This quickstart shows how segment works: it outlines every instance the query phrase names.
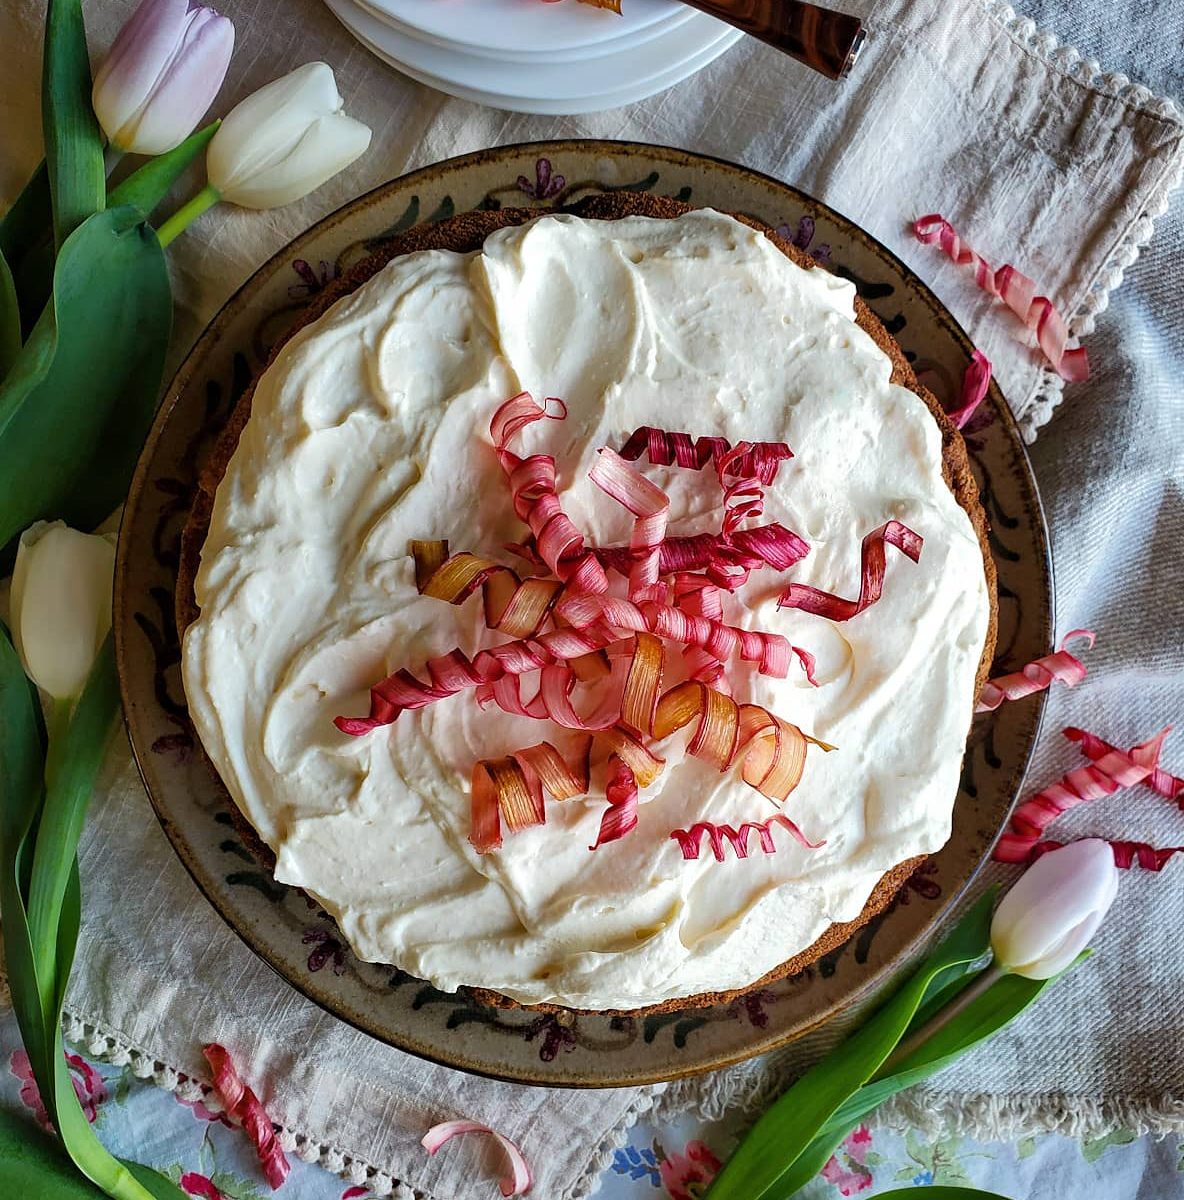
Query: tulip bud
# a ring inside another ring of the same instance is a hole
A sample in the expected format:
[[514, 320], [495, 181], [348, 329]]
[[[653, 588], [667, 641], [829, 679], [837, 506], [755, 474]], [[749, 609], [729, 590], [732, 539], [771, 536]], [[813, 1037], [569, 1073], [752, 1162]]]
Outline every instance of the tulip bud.
[[1118, 872], [1110, 845], [1102, 839], [1083, 839], [1047, 853], [1035, 862], [1006, 894], [996, 910], [991, 926], [991, 941], [997, 963], [1003, 970], [1037, 980], [1050, 978], [1067, 968], [1088, 944], [1114, 900], [1118, 889]]
[[112, 145], [125, 152], [157, 156], [179, 145], [193, 130], [212, 103], [226, 75], [234, 42], [233, 23], [209, 7], [190, 8], [190, 0], [143, 0], [115, 40], [95, 79], [91, 103], [102, 127]]
[[69, 700], [80, 694], [111, 624], [111, 599], [115, 550], [105, 537], [80, 533], [59, 522], [39, 522], [23, 533], [18, 546], [11, 589], [11, 621], [14, 644], [27, 675], [54, 700]]
[[260, 209], [278, 207], [300, 199], [349, 165], [367, 149], [372, 133], [367, 126], [345, 115], [331, 67], [314, 61], [265, 86], [238, 104], [224, 119], [208, 150], [207, 168], [210, 185], [221, 198], [246, 208]]

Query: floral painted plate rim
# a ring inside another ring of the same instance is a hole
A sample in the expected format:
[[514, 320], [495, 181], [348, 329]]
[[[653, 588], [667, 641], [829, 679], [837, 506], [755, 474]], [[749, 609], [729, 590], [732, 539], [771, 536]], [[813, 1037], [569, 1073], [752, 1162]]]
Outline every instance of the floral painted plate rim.
[[[490, 169], [534, 159], [535, 183], [519, 175], [517, 203], [537, 206], [569, 200], [567, 182], [551, 163], [642, 163], [650, 172], [634, 184], [586, 183], [591, 190], [654, 189], [663, 168], [695, 177], [676, 194], [682, 199], [697, 191], [762, 190], [805, 215], [799, 222], [799, 232], [817, 217], [862, 249], [904, 285], [904, 304], [919, 303], [929, 324], [969, 356], [972, 341], [935, 296], [892, 252], [844, 217], [800, 191], [760, 172], [714, 157], [666, 147], [627, 142], [578, 139], [515, 144], [459, 156], [408, 173], [365, 194], [321, 220], [264, 263], [222, 307], [193, 346], [169, 386], [137, 466], [123, 520], [117, 558], [115, 593], [116, 652], [127, 728], [137, 766], [160, 824], [200, 891], [243, 941], [293, 987], [330, 1013], [392, 1046], [447, 1066], [509, 1081], [574, 1087], [627, 1086], [671, 1080], [714, 1070], [783, 1046], [859, 1005], [895, 970], [912, 957], [961, 897], [985, 862], [1019, 791], [1037, 740], [1044, 710], [1044, 696], [1034, 697], [1017, 719], [1003, 709], [1015, 751], [990, 820], [975, 831], [974, 862], [956, 872], [952, 888], [942, 897], [939, 885], [921, 881], [915, 891], [925, 900], [941, 899], [897, 947], [822, 1008], [763, 1031], [769, 1022], [762, 1006], [786, 996], [734, 1001], [732, 1005], [665, 1015], [653, 1033], [646, 1022], [643, 1043], [651, 1047], [665, 1026], [675, 1025], [668, 1051], [663, 1044], [641, 1062], [599, 1064], [597, 1038], [580, 1041], [581, 1065], [569, 1070], [553, 1067], [560, 1050], [576, 1049], [580, 1022], [627, 1023], [640, 1019], [535, 1014], [517, 1009], [531, 1024], [511, 1027], [531, 1044], [538, 1035], [542, 1045], [534, 1062], [525, 1054], [467, 1050], [454, 1031], [470, 1020], [501, 1030], [493, 1013], [473, 1016], [482, 1006], [459, 1007], [441, 1028], [424, 1033], [420, 1001], [428, 1009], [445, 996], [424, 984], [411, 1006], [397, 1005], [399, 1020], [392, 1024], [362, 1007], [350, 1007], [339, 993], [313, 977], [312, 953], [304, 973], [287, 961], [266, 927], [254, 925], [228, 893], [176, 817], [150, 725], [152, 710], [168, 709], [161, 695], [164, 668], [175, 667], [180, 653], [149, 640], [159, 660], [151, 691], [134, 665], [146, 627], [136, 603], [163, 610], [160, 596], [149, 599], [150, 588], [136, 589], [137, 572], [163, 570], [166, 559], [153, 539], [130, 536], [146, 519], [158, 451], [183, 399], [195, 405], [202, 368], [260, 295], [288, 264], [306, 266], [305, 251], [340, 227], [399, 197], [409, 200], [406, 212], [418, 216], [419, 191], [451, 181], [455, 192]], [[1040, 499], [1016, 422], [997, 387], [993, 383], [983, 445], [993, 446], [1014, 473], [1023, 515], [1010, 515], [997, 508], [989, 478], [983, 500], [1005, 527], [1031, 536], [1033, 553], [1027, 558], [1000, 543], [994, 546], [996, 561], [1004, 569], [1035, 571], [1034, 606], [1000, 655], [1007, 663], [1046, 652], [1050, 644], [1053, 585], [1047, 530]], [[723, 1008], [739, 1020], [746, 1011], [752, 1034], [726, 1046], [686, 1052], [695, 1029], [714, 1018], [698, 1019], [695, 1011], [712, 1014]], [[995, 772], [1005, 764], [995, 749], [995, 720], [988, 727], [972, 729], [963, 781], [976, 747], [986, 746], [987, 767]], [[886, 913], [826, 958], [833, 960], [829, 975], [822, 959], [821, 979], [835, 974], [848, 947], [866, 940], [860, 965], [867, 961], [872, 936]], [[873, 307], [893, 286], [856, 281]], [[958, 833], [959, 809], [950, 842], [931, 862], [947, 854]], [[815, 967], [787, 983], [815, 981]], [[498, 205], [494, 195], [512, 187], [486, 190], [483, 201]], [[391, 988], [408, 980], [395, 971]], [[389, 231], [373, 230], [368, 245]], [[1017, 658], [1016, 641], [1029, 643]]]

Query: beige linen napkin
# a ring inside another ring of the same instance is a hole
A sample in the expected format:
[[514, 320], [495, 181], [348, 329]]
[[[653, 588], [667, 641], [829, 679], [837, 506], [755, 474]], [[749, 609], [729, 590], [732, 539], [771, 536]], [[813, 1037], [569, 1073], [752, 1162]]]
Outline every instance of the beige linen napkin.
[[[497, 112], [436, 94], [386, 69], [355, 43], [316, 0], [218, 0], [238, 29], [238, 47], [219, 109], [300, 62], [320, 57], [333, 65], [350, 110], [376, 130], [372, 150], [350, 170], [301, 204], [268, 214], [216, 210], [170, 250], [178, 305], [176, 357], [252, 270], [315, 220], [350, 198], [411, 168], [485, 146], [552, 137], [609, 137], [670, 144], [739, 161], [795, 184], [842, 211], [893, 248], [932, 283], [987, 353], [1029, 438], [1061, 399], [1060, 382], [1020, 338], [1017, 326], [975, 290], [970, 276], [909, 239], [906, 226], [923, 212], [945, 212], [993, 260], [1011, 259], [1042, 283], [1078, 332], [1086, 333], [1144, 243], [1181, 170], [1184, 125], [1171, 105], [1043, 37], [996, 0], [884, 0], [869, 11], [870, 40], [854, 80], [837, 87], [757, 44], [741, 44], [707, 70], [671, 91], [628, 109], [581, 117], [545, 118]], [[86, 923], [68, 1005], [75, 1035], [172, 1087], [180, 1072], [202, 1075], [198, 1045], [215, 1038], [239, 1049], [289, 1144], [385, 1194], [467, 1200], [489, 1195], [477, 1148], [426, 1161], [417, 1139], [442, 1110], [488, 1119], [522, 1143], [537, 1172], [536, 1194], [554, 1200], [586, 1196], [624, 1128], [657, 1100], [717, 1110], [723, 1103], [760, 1101], [812, 1048], [668, 1090], [546, 1091], [473, 1079], [386, 1048], [326, 1016], [280, 981], [237, 940], [198, 894], [156, 825], [120, 738], [81, 850]], [[1039, 1054], [1040, 1029], [1028, 1020], [969, 1066], [931, 1102], [977, 1114], [991, 1133], [989, 1101], [967, 1106], [966, 1097], [1030, 1098], [1013, 1110], [1029, 1121], [1049, 1120], [1076, 1096], [1110, 1098], [1098, 1120], [1108, 1120], [1132, 1098], [1145, 1099], [1147, 1064], [1090, 1052], [1118, 1038], [1117, 1018], [1095, 984], [1074, 983], [1076, 1065]], [[0, 152], [0, 197], [12, 198], [37, 158], [40, 0], [8, 0], [0, 13], [0, 40], [7, 52], [0, 90], [5, 142]], [[1175, 1061], [1135, 1124], [1179, 1119], [1174, 1097], [1184, 1097], [1184, 1063]], [[101, 51], [133, 6], [133, 0], [94, 0], [86, 6], [93, 46]], [[1123, 1009], [1123, 1018], [1150, 1028], [1174, 985]], [[1134, 937], [1146, 914], [1132, 902], [1106, 935], [1117, 942]], [[1046, 768], [1066, 761], [1061, 748], [1048, 741], [1039, 762]]]

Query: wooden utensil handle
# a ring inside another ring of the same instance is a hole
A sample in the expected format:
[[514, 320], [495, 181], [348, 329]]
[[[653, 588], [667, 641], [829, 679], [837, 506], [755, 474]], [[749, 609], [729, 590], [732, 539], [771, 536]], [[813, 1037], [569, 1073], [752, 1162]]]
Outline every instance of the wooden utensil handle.
[[864, 36], [860, 19], [800, 0], [683, 0], [688, 4], [714, 16], [773, 46], [831, 79], [840, 79], [849, 71], [862, 44]]

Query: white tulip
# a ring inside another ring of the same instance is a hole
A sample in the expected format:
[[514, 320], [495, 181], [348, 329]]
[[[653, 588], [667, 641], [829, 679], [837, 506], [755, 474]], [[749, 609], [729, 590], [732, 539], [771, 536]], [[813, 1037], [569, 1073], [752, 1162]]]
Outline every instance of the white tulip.
[[263, 209], [281, 206], [302, 198], [357, 159], [370, 145], [371, 130], [345, 114], [331, 68], [323, 62], [309, 63], [268, 84], [238, 104], [223, 121], [209, 148], [206, 162], [210, 185], [220, 198], [247, 208]]
[[111, 600], [115, 550], [110, 541], [101, 536], [80, 533], [59, 522], [39, 522], [21, 534], [15, 562], [11, 595], [11, 622], [14, 643], [27, 675], [54, 700], [69, 700], [80, 694], [111, 625]]
[[1047, 853], [1031, 866], [1000, 902], [993, 917], [990, 937], [997, 964], [1003, 970], [1037, 980], [1051, 978], [1067, 968], [1088, 944], [1117, 895], [1119, 875], [1109, 843], [1099, 839], [1083, 839]]

